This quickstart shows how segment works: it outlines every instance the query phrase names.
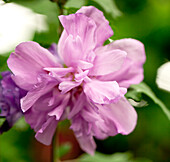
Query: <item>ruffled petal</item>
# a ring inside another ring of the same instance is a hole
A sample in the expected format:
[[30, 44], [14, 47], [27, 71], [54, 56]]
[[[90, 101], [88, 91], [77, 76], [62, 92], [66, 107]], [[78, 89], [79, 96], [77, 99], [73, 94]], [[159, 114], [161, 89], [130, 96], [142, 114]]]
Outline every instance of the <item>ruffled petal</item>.
[[[77, 135], [76, 137], [80, 145], [81, 149], [88, 153], [88, 154], [93, 155], [94, 155], [95, 149], [96, 149], [96, 145], [94, 140], [92, 136], [86, 136], [85, 135], [81, 136], [77, 137]], [[76, 135], [76, 132], [75, 134]]]
[[56, 43], [52, 43], [50, 47], [48, 49], [52, 54], [58, 56], [57, 45]]
[[96, 24], [97, 27], [95, 33], [97, 40], [97, 46], [101, 46], [105, 41], [113, 35], [113, 32], [110, 26], [109, 27], [109, 23], [105, 18], [103, 14], [103, 12], [102, 12], [96, 8], [92, 6], [85, 6], [83, 7], [76, 12], [79, 13], [85, 14], [88, 17], [94, 20]]
[[119, 49], [125, 51], [127, 54], [127, 58], [128, 58], [134, 62], [135, 63], [139, 65], [143, 65], [146, 59], [145, 51], [143, 43], [142, 43], [139, 41], [134, 39], [128, 38], [127, 39], [123, 39], [114, 41], [114, 42], [109, 45], [109, 48], [114, 49]]
[[120, 50], [116, 50], [104, 51], [102, 49], [103, 47], [96, 49], [96, 55], [93, 65], [94, 63], [94, 67], [91, 69], [90, 70], [90, 74], [88, 75], [97, 76], [102, 75], [106, 75], [114, 72], [119, 70], [124, 62], [126, 57], [126, 52]]
[[117, 132], [122, 134], [125, 135], [126, 135], [132, 132], [134, 129], [136, 125], [137, 121], [137, 114], [135, 110], [130, 104], [127, 100], [126, 98], [121, 98], [117, 103], [113, 103], [109, 105], [102, 106], [98, 106], [99, 108], [99, 113], [107, 119], [111, 120], [115, 125], [117, 129]]
[[49, 72], [51, 72], [51, 74], [54, 74], [62, 77], [63, 76], [64, 76], [69, 73], [72, 72], [74, 72], [74, 68], [71, 67], [67, 68], [45, 68], [43, 69]]
[[37, 85], [35, 85], [33, 89], [28, 92], [26, 96], [21, 99], [21, 108], [23, 111], [24, 112], [28, 110], [39, 98], [50, 91], [52, 91], [53, 88], [58, 84], [57, 80], [53, 79], [50, 80], [50, 76], [49, 78], [44, 76], [43, 76]]
[[[74, 61], [69, 59], [74, 58], [80, 57], [78, 58], [84, 58], [81, 60], [85, 60], [86, 59], [86, 55], [90, 52], [89, 51], [94, 49], [96, 45], [96, 42], [94, 34], [96, 27], [96, 25], [94, 21], [86, 16], [82, 14], [73, 14], [66, 16], [61, 15], [59, 18], [64, 28], [64, 30], [58, 44], [59, 54], [66, 64], [68, 64], [68, 61]], [[68, 57], [67, 53], [69, 50], [69, 48], [73, 49], [74, 51], [69, 51], [74, 53], [70, 54], [69, 55], [73, 56], [70, 58]], [[80, 53], [77, 53], [76, 55], [75, 50]], [[81, 45], [82, 43], [83, 45], [83, 46]], [[80, 49], [81, 46], [81, 51]], [[68, 47], [68, 51], [67, 49]]]
[[81, 116], [76, 116], [78, 117], [73, 118], [71, 127], [70, 127], [74, 132], [77, 139], [80, 145], [81, 149], [88, 153], [92, 155], [94, 155], [95, 149], [96, 149], [96, 145], [93, 138], [91, 131], [90, 132], [91, 127], [89, 123], [84, 120]]
[[89, 72], [89, 70], [84, 70], [86, 71], [80, 71], [80, 73], [75, 74], [75, 81], [80, 82], [84, 80], [86, 78], [88, 78], [88, 76], [87, 76]]
[[105, 80], [109, 81], [114, 80], [118, 82], [120, 86], [128, 88], [131, 84], [136, 84], [140, 83], [143, 79], [143, 65], [145, 61], [146, 57], [145, 54], [145, 50], [143, 44], [139, 41], [132, 39], [121, 39], [123, 40], [118, 40], [104, 47], [106, 49], [104, 49], [105, 51], [110, 50], [119, 49], [125, 51], [127, 54], [127, 56], [124, 63], [121, 68], [117, 71], [107, 75], [100, 77], [100, 80]]
[[48, 113], [49, 116], [55, 116], [56, 120], [59, 120], [61, 117], [63, 113], [66, 108], [70, 98], [70, 95], [68, 94], [64, 96], [63, 97], [63, 98], [60, 105], [58, 106]]
[[16, 48], [14, 53], [12, 53], [7, 61], [9, 67], [14, 74], [16, 76], [22, 80], [22, 81], [20, 84], [19, 79], [16, 79], [18, 85], [22, 84], [22, 87], [25, 87], [30, 88], [30, 85], [36, 84], [37, 82], [37, 75], [41, 73], [45, 73], [43, 70], [44, 67], [55, 67], [59, 64], [56, 61], [55, 56], [54, 56], [46, 49], [40, 46], [38, 43], [34, 42], [26, 42], [19, 44]]
[[64, 96], [60, 94], [60, 93], [57, 89], [53, 89], [53, 90], [43, 95], [33, 104], [31, 108], [27, 110], [24, 114], [26, 121], [26, 122], [30, 124], [31, 128], [33, 128], [35, 131], [36, 133], [40, 128], [41, 130], [42, 125], [47, 121], [49, 117], [48, 113], [52, 112], [56, 107], [60, 106], [64, 98]]
[[42, 128], [37, 132], [35, 136], [38, 141], [46, 145], [50, 145], [52, 141], [53, 136], [55, 132], [58, 122], [59, 121], [56, 121], [54, 117], [50, 117], [42, 126]]
[[79, 59], [77, 66], [80, 68], [84, 70], [91, 69], [93, 66], [93, 64], [86, 61], [80, 60]]
[[57, 61], [59, 68], [61, 65], [61, 68], [63, 64], [64, 64], [59, 56], [58, 51], [58, 47], [56, 43], [52, 43], [50, 47], [47, 49], [57, 58], [55, 58]]
[[72, 118], [82, 110], [84, 106], [84, 104], [86, 101], [86, 95], [85, 97], [84, 93], [81, 93], [78, 98], [78, 99], [71, 110], [68, 116], [68, 119], [71, 119]]
[[23, 89], [28, 91], [28, 90], [32, 89], [33, 85], [37, 83], [37, 79], [34, 78], [33, 80], [29, 80], [29, 82], [27, 76], [26, 78], [22, 76], [20, 76], [12, 75], [11, 77], [16, 84], [18, 86]]
[[64, 49], [63, 44], [65, 44], [65, 42], [68, 36], [67, 32], [64, 30], [63, 31], [58, 42], [58, 54], [62, 61], [63, 63], [64, 61], [64, 55], [63, 57], [64, 54], [63, 53]]
[[112, 102], [118, 102], [116, 101], [126, 93], [126, 89], [121, 89], [118, 84], [117, 82], [113, 81], [108, 82], [110, 81], [105, 82], [96, 80], [91, 80], [90, 82], [86, 83], [85, 83], [83, 88], [85, 93], [87, 97], [95, 103], [102, 104], [110, 104]]
[[83, 57], [83, 44], [81, 38], [77, 35], [75, 38], [71, 35], [69, 35], [65, 41], [63, 45], [64, 48], [62, 52], [62, 56], [65, 64], [68, 66], [75, 66], [77, 64], [78, 60], [83, 59], [84, 55]]
[[81, 82], [69, 81], [64, 81], [59, 84], [59, 89], [60, 89], [62, 94], [63, 94], [78, 86], [82, 83]]
[[113, 121], [108, 119], [108, 117], [106, 120], [105, 116], [104, 118], [102, 114], [99, 114], [99, 117], [103, 120], [96, 120], [94, 124], [93, 125], [92, 131], [93, 131], [95, 137], [99, 139], [104, 139], [110, 136], [114, 136], [118, 134], [117, 129], [114, 122]]
[[117, 129], [114, 123], [114, 122], [107, 118], [102, 114], [99, 111], [100, 106], [96, 111], [96, 108], [94, 107], [98, 106], [98, 104], [90, 103], [91, 102], [87, 100], [85, 96], [83, 103], [82, 102], [83, 108], [80, 113], [83, 119], [91, 125], [91, 129], [89, 129], [90, 133], [91, 131], [93, 135], [94, 136], [99, 139], [104, 139], [108, 137], [109, 136], [116, 136], [114, 135], [118, 134]]

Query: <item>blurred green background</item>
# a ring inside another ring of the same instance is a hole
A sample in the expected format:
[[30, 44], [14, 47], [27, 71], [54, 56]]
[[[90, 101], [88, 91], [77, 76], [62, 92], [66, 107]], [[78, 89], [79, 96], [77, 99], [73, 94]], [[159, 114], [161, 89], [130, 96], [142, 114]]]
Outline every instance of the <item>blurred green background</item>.
[[[114, 33], [113, 40], [124, 38], [132, 38], [137, 39], [144, 43], [146, 51], [147, 60], [144, 66], [144, 73], [145, 77], [144, 81], [150, 86], [155, 93], [165, 104], [169, 109], [170, 105], [170, 93], [157, 88], [155, 81], [158, 67], [170, 59], [170, 1], [168, 0], [110, 0], [88, 0], [84, 1], [76, 0], [68, 0], [66, 4], [65, 1], [52, 2], [49, 0], [11, 0], [11, 1], [32, 9], [36, 13], [42, 14], [47, 16], [48, 31], [41, 33], [36, 32], [33, 39], [45, 47], [49, 47], [51, 43], [58, 41], [60, 30], [59, 22], [57, 17], [60, 13], [65, 14], [73, 13], [79, 8], [84, 5], [92, 5], [102, 10], [109, 21]], [[141, 108], [136, 108], [138, 115], [138, 123], [136, 129], [130, 135], [126, 136], [118, 135], [114, 137], [110, 137], [103, 141], [96, 140], [97, 144], [97, 151], [106, 154], [112, 154], [118, 152], [125, 152], [130, 151], [134, 157], [140, 157], [149, 159], [155, 162], [166, 162], [170, 161], [170, 123], [159, 107], [153, 103], [154, 102], [145, 96], [143, 96], [148, 102], [148, 106]], [[6, 162], [25, 162], [34, 161], [33, 144], [34, 133], [29, 127], [21, 122], [9, 131], [0, 136], [0, 160]], [[7, 70], [6, 60], [11, 51], [10, 51], [0, 56], [0, 71]], [[65, 7], [62, 11], [58, 9]]]

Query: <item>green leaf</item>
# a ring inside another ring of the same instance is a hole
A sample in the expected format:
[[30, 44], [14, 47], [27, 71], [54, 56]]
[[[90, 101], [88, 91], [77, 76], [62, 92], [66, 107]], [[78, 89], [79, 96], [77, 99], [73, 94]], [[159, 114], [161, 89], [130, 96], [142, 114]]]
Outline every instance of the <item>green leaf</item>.
[[136, 101], [132, 99], [128, 99], [128, 100], [133, 107], [142, 108], [146, 106], [148, 106], [148, 105], [147, 101], [143, 100], [142, 100], [138, 102], [136, 102]]
[[135, 89], [131, 89], [125, 94], [126, 98], [129, 98], [134, 100], [138, 102], [141, 101], [142, 97], [141, 93], [138, 93]]
[[8, 56], [4, 55], [5, 56], [0, 55], [0, 72], [7, 70], [8, 70], [7, 63], [6, 62], [8, 58]]
[[117, 153], [110, 155], [108, 155], [96, 152], [94, 156], [91, 156], [87, 154], [82, 155], [80, 158], [81, 159], [77, 161], [80, 162], [150, 162], [152, 161], [144, 158], [133, 159], [133, 157], [132, 153], [128, 152], [122, 153]]
[[159, 105], [162, 110], [168, 118], [170, 121], [170, 111], [160, 99], [158, 98], [157, 97], [148, 85], [143, 82], [137, 85], [131, 85], [131, 89], [132, 88], [138, 93], [142, 93], [146, 95], [152, 99], [155, 103]]
[[104, 9], [107, 13], [111, 14], [113, 18], [115, 18], [122, 15], [121, 11], [118, 9], [116, 5], [114, 0], [92, 0], [94, 1], [104, 8]]
[[85, 5], [85, 1], [83, 0], [68, 0], [65, 5], [64, 7], [67, 8], [80, 8], [80, 7]]
[[29, 129], [26, 130], [21, 133], [22, 132], [17, 130], [12, 127], [8, 132], [4, 132], [4, 133], [0, 135], [0, 161], [3, 162], [28, 162], [33, 161], [32, 156], [31, 158], [30, 148], [31, 150], [30, 144], [32, 143], [33, 131]]
[[128, 100], [132, 106], [139, 108], [149, 105], [147, 103], [147, 101], [143, 100], [142, 97], [142, 93], [137, 92], [135, 89], [131, 88], [130, 87], [128, 91], [125, 95], [125, 96]]
[[65, 14], [66, 15], [77, 13], [75, 12], [80, 8], [70, 7], [64, 7], [65, 11], [66, 11]]
[[96, 152], [94, 156], [89, 156], [91, 155], [86, 154], [81, 157], [80, 162], [88, 162], [86, 161], [93, 162], [121, 162], [119, 161], [123, 162], [122, 161], [124, 162], [128, 162], [128, 159], [131, 158], [131, 154], [129, 153], [116, 153], [112, 155], [107, 155]]
[[64, 14], [67, 15], [76, 13], [77, 10], [81, 8], [81, 7], [85, 5], [85, 1], [75, 0], [68, 0], [64, 6]]
[[8, 0], [2, 0], [6, 3], [8, 3], [10, 1]]

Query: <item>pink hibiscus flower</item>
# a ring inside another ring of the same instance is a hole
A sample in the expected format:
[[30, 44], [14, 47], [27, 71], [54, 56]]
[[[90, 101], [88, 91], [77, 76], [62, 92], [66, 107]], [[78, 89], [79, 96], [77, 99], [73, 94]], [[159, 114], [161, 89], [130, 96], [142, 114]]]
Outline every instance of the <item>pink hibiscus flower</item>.
[[59, 16], [60, 21], [64, 29], [58, 44], [58, 51], [54, 51], [54, 46], [49, 50], [45, 49], [35, 42], [25, 42], [20, 44], [16, 47], [15, 52], [11, 54], [8, 60], [8, 65], [14, 75], [13, 79], [18, 86], [28, 91], [27, 95], [21, 99], [21, 106], [27, 121], [35, 131], [37, 140], [47, 145], [50, 144], [58, 123], [58, 122], [67, 118], [71, 121], [71, 128], [74, 132], [77, 139], [82, 149], [88, 153], [93, 154], [96, 147], [93, 137], [103, 139], [109, 136], [113, 136], [119, 133], [126, 135], [133, 131], [136, 125], [137, 120], [137, 116], [136, 112], [126, 99], [124, 95], [131, 84], [139, 84], [143, 79], [143, 65], [145, 61], [145, 51], [142, 43], [133, 39], [124, 39], [115, 41], [103, 47], [103, 43], [114, 34], [108, 22], [103, 15], [103, 13], [94, 7], [89, 6], [83, 7], [74, 14], [66, 16]]

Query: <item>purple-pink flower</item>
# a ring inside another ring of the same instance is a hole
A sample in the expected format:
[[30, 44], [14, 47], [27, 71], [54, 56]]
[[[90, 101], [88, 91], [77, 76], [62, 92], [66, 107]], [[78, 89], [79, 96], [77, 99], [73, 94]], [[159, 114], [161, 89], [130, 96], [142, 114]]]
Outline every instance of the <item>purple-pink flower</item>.
[[143, 79], [143, 65], [145, 61], [145, 51], [142, 43], [133, 39], [124, 39], [114, 41], [108, 45], [103, 46], [104, 42], [114, 34], [102, 12], [91, 6], [83, 7], [74, 14], [66, 16], [59, 16], [60, 21], [64, 28], [64, 30], [58, 43], [58, 47], [52, 46], [49, 50], [45, 49], [35, 42], [25, 42], [18, 45], [15, 50], [10, 56], [8, 60], [8, 65], [14, 75], [13, 78], [16, 84], [22, 88], [28, 91], [27, 95], [21, 99], [21, 107], [25, 115], [26, 120], [36, 132], [36, 139], [44, 144], [49, 145], [55, 132], [58, 122], [68, 118], [71, 122], [71, 128], [74, 132], [77, 139], [82, 149], [88, 153], [93, 154], [96, 147], [93, 137], [103, 139], [109, 136], [113, 136], [119, 133], [126, 135], [133, 131], [136, 125], [137, 117], [136, 111], [129, 103], [124, 96], [128, 87], [132, 84], [139, 84]]
[[4, 132], [9, 130], [13, 125], [23, 114], [21, 110], [20, 101], [20, 99], [26, 95], [26, 91], [25, 91], [17, 86], [14, 82], [11, 77], [12, 76], [11, 72], [7, 71], [1, 73], [2, 77], [2, 79], [0, 79], [0, 117], [5, 118], [5, 120], [1, 126], [0, 127], [0, 134], [2, 134]]

